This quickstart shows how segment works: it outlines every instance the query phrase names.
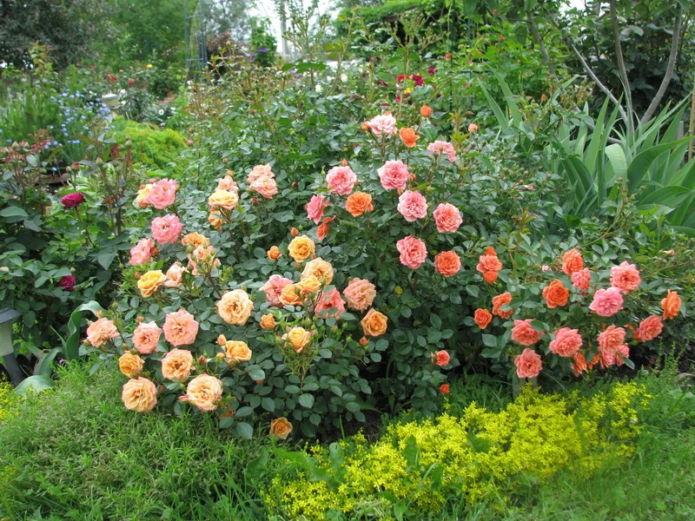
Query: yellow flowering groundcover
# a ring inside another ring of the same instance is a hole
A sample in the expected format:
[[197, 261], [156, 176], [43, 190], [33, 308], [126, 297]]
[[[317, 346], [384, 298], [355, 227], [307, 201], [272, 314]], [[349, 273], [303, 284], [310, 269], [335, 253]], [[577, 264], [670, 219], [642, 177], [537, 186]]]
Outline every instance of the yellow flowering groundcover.
[[609, 391], [591, 397], [546, 395], [527, 386], [516, 400], [499, 412], [491, 412], [471, 402], [460, 418], [447, 413], [422, 422], [412, 421], [392, 424], [381, 439], [370, 446], [362, 434], [326, 448], [318, 446], [301, 453], [281, 453], [302, 467], [295, 476], [277, 475], [265, 497], [269, 509], [293, 519], [322, 519], [329, 509], [357, 515], [380, 504], [387, 511], [392, 508], [424, 513], [441, 512], [448, 498], [464, 495], [471, 504], [490, 494], [507, 499], [512, 495], [519, 477], [526, 476], [545, 482], [560, 470], [570, 470], [589, 477], [606, 457], [626, 457], [633, 452], [633, 443], [640, 431], [639, 411], [650, 398], [638, 383], [619, 383]]

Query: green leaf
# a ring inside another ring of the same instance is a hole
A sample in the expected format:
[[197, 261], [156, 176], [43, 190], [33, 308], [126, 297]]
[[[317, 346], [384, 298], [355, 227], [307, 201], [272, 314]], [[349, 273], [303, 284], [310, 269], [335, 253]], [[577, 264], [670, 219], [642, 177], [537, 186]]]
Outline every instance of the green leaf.
[[275, 403], [273, 399], [268, 397], [266, 397], [261, 400], [261, 405], [266, 411], [270, 412], [274, 412], [275, 408]]
[[307, 393], [300, 395], [298, 402], [304, 407], [309, 409], [313, 406], [314, 402], [314, 396], [310, 394]]
[[497, 337], [493, 335], [487, 334], [483, 334], [482, 336], [483, 342], [485, 346], [490, 347], [496, 348], [497, 346]]
[[251, 407], [245, 406], [240, 408], [236, 411], [235, 416], [237, 418], [249, 416], [254, 413], [253, 412], [253, 408]]
[[20, 207], [16, 206], [9, 206], [0, 211], [0, 217], [12, 217], [27, 218], [29, 217], [26, 211]]
[[249, 424], [245, 422], [240, 422], [236, 424], [236, 432], [239, 437], [246, 439], [252, 439], [253, 435], [253, 427]]
[[113, 261], [116, 257], [116, 253], [108, 252], [102, 252], [97, 256], [97, 260], [100, 265], [105, 269], [109, 269]]
[[256, 381], [265, 379], [265, 373], [260, 367], [256, 366], [252, 366], [247, 369], [247, 372], [251, 379], [252, 379]]
[[28, 377], [24, 380], [15, 388], [15, 392], [20, 395], [26, 394], [31, 389], [38, 392], [54, 387], [54, 383], [51, 379], [41, 375], [36, 375]]

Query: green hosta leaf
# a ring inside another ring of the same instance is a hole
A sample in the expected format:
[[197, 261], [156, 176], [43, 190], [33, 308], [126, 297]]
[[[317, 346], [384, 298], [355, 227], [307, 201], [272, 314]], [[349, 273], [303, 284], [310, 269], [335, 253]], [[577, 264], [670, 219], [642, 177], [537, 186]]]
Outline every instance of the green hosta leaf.
[[39, 375], [34, 375], [36, 376], [31, 376], [22, 381], [15, 389], [15, 392], [20, 395], [26, 394], [29, 389], [32, 389], [37, 392], [52, 388], [54, 384], [53, 380], [45, 376]]

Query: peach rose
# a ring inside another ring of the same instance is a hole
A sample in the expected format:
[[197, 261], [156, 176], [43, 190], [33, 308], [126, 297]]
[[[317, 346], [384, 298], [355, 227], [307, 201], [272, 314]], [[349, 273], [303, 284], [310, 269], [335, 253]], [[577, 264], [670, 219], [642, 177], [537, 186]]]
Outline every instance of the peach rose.
[[626, 332], [624, 328], [618, 327], [614, 325], [610, 325], [602, 332], [597, 337], [600, 352], [615, 353], [621, 345], [625, 343]]
[[675, 318], [679, 313], [681, 305], [681, 299], [677, 292], [672, 291], [668, 290], [666, 298], [662, 299], [661, 303], [661, 307], [664, 312], [663, 317], [664, 320]]
[[276, 181], [273, 177], [264, 176], [259, 178], [249, 185], [248, 191], [255, 192], [267, 199], [272, 199], [274, 195], [278, 194], [278, 189]]
[[520, 378], [534, 378], [538, 376], [542, 369], [542, 363], [541, 356], [533, 350], [526, 347], [523, 352], [515, 358], [514, 362], [517, 369], [517, 376]]
[[477, 133], [479, 129], [479, 127], [478, 125], [474, 123], [470, 123], [468, 126], [468, 129], [469, 133]]
[[208, 217], [208, 221], [211, 226], [215, 229], [219, 231], [222, 229], [223, 222], [222, 217], [220, 212], [215, 210], [210, 212]]
[[261, 328], [271, 330], [275, 328], [276, 326], [276, 322], [274, 316], [271, 314], [266, 314], [262, 316], [260, 323]]
[[188, 268], [194, 276], [201, 275], [198, 266], [201, 265], [205, 273], [220, 266], [222, 262], [215, 256], [217, 255], [216, 250], [212, 245], [205, 247], [201, 245], [195, 248], [191, 254], [188, 254], [188, 262], [189, 260]]
[[626, 260], [618, 266], [613, 266], [611, 269], [611, 276], [610, 280], [611, 286], [620, 289], [625, 294], [626, 294], [638, 288], [641, 281], [640, 274], [635, 265], [629, 264]]
[[399, 198], [397, 209], [408, 222], [413, 222], [419, 219], [426, 217], [427, 213], [427, 201], [423, 195], [416, 191], [406, 190]]
[[141, 208], [146, 208], [148, 204], [147, 205], [146, 201], [152, 189], [152, 184], [147, 183], [149, 184], [143, 185], [139, 188], [138, 194], [134, 202]]
[[474, 321], [482, 331], [489, 325], [492, 320], [492, 314], [486, 309], [476, 309], [474, 316]]
[[417, 134], [413, 129], [408, 127], [400, 128], [399, 135], [404, 145], [409, 148], [415, 147], [417, 143], [416, 143], [419, 138]]
[[[342, 298], [338, 290], [334, 288], [329, 292], [322, 293], [314, 309], [314, 313], [319, 317], [325, 319], [331, 317], [338, 319], [342, 313], [346, 313], [345, 302]], [[335, 310], [332, 314], [331, 310]]]
[[426, 105], [423, 105], [420, 109], [420, 113], [423, 118], [428, 118], [431, 116], [432, 112], [432, 108]]
[[193, 404], [200, 410], [204, 412], [209, 412], [215, 410], [223, 392], [222, 383], [218, 378], [207, 374], [202, 374], [197, 376], [188, 383], [186, 394], [180, 398], [180, 401], [187, 401]]
[[549, 347], [550, 351], [560, 356], [564, 357], [573, 358], [579, 351], [583, 344], [583, 340], [577, 329], [571, 329], [566, 327], [558, 330], [554, 333], [554, 339], [550, 342]]
[[144, 323], [144, 322], [138, 325], [134, 331], [132, 340], [135, 348], [140, 354], [150, 354], [156, 351], [157, 347], [162, 331], [155, 322]]
[[502, 294], [492, 298], [493, 309], [492, 314], [500, 317], [504, 319], [508, 319], [512, 316], [514, 311], [511, 309], [507, 311], [502, 310], [502, 306], [506, 304], [510, 304], [512, 301], [512, 296], [510, 292], [506, 292]]
[[363, 279], [356, 278], [351, 280], [343, 292], [346, 299], [348, 307], [351, 309], [363, 312], [371, 306], [376, 296], [376, 287], [370, 281]]
[[278, 297], [279, 303], [278, 305], [287, 306], [292, 306], [301, 305], [302, 303], [301, 289], [294, 284], [289, 284], [283, 287]]
[[400, 254], [400, 262], [404, 265], [412, 269], [417, 269], [427, 260], [427, 251], [425, 243], [420, 239], [413, 236], [407, 236], [397, 242], [397, 249]]
[[162, 366], [162, 374], [165, 379], [180, 382], [185, 381], [189, 376], [192, 370], [193, 358], [191, 351], [175, 348], [164, 355], [161, 362]]
[[173, 204], [174, 204], [178, 187], [177, 182], [173, 180], [165, 179], [160, 179], [160, 180], [152, 184], [144, 203], [154, 206], [157, 210], [162, 210]]
[[306, 259], [315, 255], [315, 244], [311, 239], [304, 235], [293, 238], [288, 247], [288, 253], [298, 263], [304, 262]]
[[448, 277], [456, 275], [461, 270], [461, 263], [460, 258], [454, 250], [442, 252], [436, 255], [434, 261], [436, 272]]
[[226, 361], [230, 364], [250, 361], [252, 357], [252, 351], [244, 341], [225, 341], [225, 349]]
[[319, 257], [317, 257], [306, 264], [301, 276], [302, 279], [313, 276], [323, 283], [325, 284], [329, 284], [333, 281], [334, 273], [333, 267], [329, 262], [325, 261]]
[[534, 329], [531, 324], [534, 319], [527, 319], [525, 320], [515, 320], [513, 329], [512, 330], [511, 339], [523, 346], [530, 346], [536, 343], [540, 340], [542, 333]]
[[463, 221], [459, 209], [455, 206], [449, 203], [443, 203], [438, 205], [433, 214], [438, 232], [441, 233], [452, 233], [457, 231]]
[[250, 316], [254, 306], [252, 301], [244, 290], [237, 289], [223, 294], [221, 299], [217, 303], [217, 313], [223, 320], [229, 324], [238, 325], [244, 325]]
[[562, 281], [556, 279], [543, 289], [542, 295], [545, 300], [547, 305], [550, 309], [567, 305], [570, 293], [568, 289], [566, 289]]
[[[231, 175], [226, 175], [223, 179], [219, 180], [216, 189], [216, 191], [222, 190], [229, 191], [233, 192], [238, 195], [239, 190], [238, 186]], [[232, 171], [227, 171], [228, 173]]]
[[211, 210], [215, 210], [220, 208], [231, 211], [237, 206], [239, 198], [235, 192], [226, 190], [217, 190], [211, 194], [208, 200], [208, 203]]
[[180, 222], [178, 217], [174, 215], [164, 215], [166, 216], [154, 218], [151, 224], [152, 237], [161, 244], [172, 244], [178, 242], [180, 234], [183, 228], [183, 224]]
[[177, 261], [167, 270], [166, 275], [166, 280], [164, 283], [165, 287], [173, 288], [180, 286], [183, 282], [183, 275], [187, 270]]
[[347, 199], [345, 209], [354, 217], [362, 216], [366, 212], [370, 212], [374, 210], [372, 203], [372, 197], [370, 194], [359, 191], [350, 195]]
[[266, 177], [273, 178], [275, 177], [269, 164], [264, 165], [256, 165], [249, 174], [247, 178], [247, 183], [251, 184], [261, 178]]
[[273, 261], [277, 261], [281, 256], [282, 255], [280, 250], [277, 246], [273, 246], [268, 250], [267, 254], [268, 258]]
[[101, 318], [89, 325], [87, 329], [87, 340], [93, 347], [97, 348], [102, 346], [109, 340], [119, 336], [119, 333], [115, 325], [112, 321], [105, 318]]
[[349, 166], [338, 166], [329, 170], [326, 176], [326, 181], [330, 192], [341, 195], [347, 195], [351, 193], [354, 188], [358, 183], [358, 180], [356, 175]]
[[144, 364], [143, 360], [137, 355], [127, 351], [119, 358], [118, 363], [119, 369], [127, 378], [132, 378], [140, 374], [142, 371]]
[[308, 218], [314, 221], [315, 224], [318, 224], [323, 216], [324, 209], [330, 205], [330, 203], [324, 195], [313, 195], [309, 203], [307, 203], [306, 207]]
[[312, 335], [311, 331], [308, 331], [301, 327], [293, 327], [284, 337], [285, 339], [295, 351], [298, 354], [302, 352], [304, 348], [308, 345], [311, 339]]
[[587, 364], [585, 356], [583, 354], [578, 352], [573, 357], [573, 361], [571, 365], [572, 370], [575, 376], [579, 376], [588, 369]]
[[383, 114], [375, 117], [368, 121], [367, 124], [369, 128], [376, 137], [380, 137], [383, 135], [392, 135], [396, 133], [397, 127], [397, 120], [390, 114]]
[[150, 412], [157, 403], [157, 389], [154, 383], [146, 378], [141, 377], [129, 380], [122, 388], [122, 400], [126, 408], [130, 410], [142, 413]]
[[184, 309], [180, 309], [179, 311], [167, 314], [165, 318], [165, 322], [163, 328], [166, 340], [172, 345], [176, 347], [183, 345], [190, 345], [195, 341], [199, 327], [198, 323], [191, 314]]
[[635, 335], [635, 339], [641, 342], [645, 342], [650, 341], [658, 337], [663, 332], [663, 324], [661, 318], [657, 316], [651, 316], [641, 322]]
[[493, 251], [493, 255], [485, 254], [479, 257], [479, 262], [476, 269], [480, 273], [495, 272], [499, 271], [503, 269], [503, 265], [499, 260], [496, 254], [495, 255]]
[[592, 303], [589, 305], [589, 309], [595, 312], [597, 315], [605, 317], [611, 317], [623, 309], [623, 298], [620, 289], [612, 287], [608, 289], [600, 289], [595, 292]]
[[431, 152], [436, 156], [442, 155], [442, 154], [447, 156], [447, 160], [453, 164], [456, 160], [456, 153], [454, 148], [452, 144], [447, 142], [438, 140], [428, 145], [427, 150]]
[[144, 265], [152, 258], [152, 251], [155, 247], [155, 242], [151, 239], [141, 239], [137, 244], [130, 249], [131, 257], [129, 263], [134, 266], [137, 265]]
[[302, 278], [299, 282], [295, 284], [296, 289], [299, 291], [300, 295], [304, 295], [315, 294], [321, 291], [323, 284], [319, 279], [313, 276], [309, 276]]
[[591, 274], [590, 270], [585, 268], [575, 272], [571, 274], [571, 278], [573, 286], [581, 291], [588, 291], [590, 287], [591, 281]]
[[366, 315], [362, 318], [361, 324], [363, 328], [363, 331], [366, 336], [380, 336], [386, 333], [388, 318], [383, 314], [371, 308]]
[[292, 281], [279, 275], [272, 275], [266, 283], [260, 288], [266, 295], [266, 301], [274, 306], [278, 306], [281, 304], [280, 297], [282, 290], [287, 286], [292, 284]]
[[149, 271], [140, 277], [137, 283], [138, 288], [140, 291], [143, 298], [147, 298], [153, 295], [165, 282], [168, 278], [159, 269], [154, 271]]
[[183, 246], [192, 246], [195, 248], [199, 246], [208, 247], [210, 244], [210, 240], [206, 237], [199, 233], [195, 232], [188, 234], [184, 236], [181, 242]]
[[562, 258], [562, 268], [563, 272], [570, 276], [575, 273], [583, 269], [583, 258], [581, 254], [576, 249], [572, 249], [564, 254]]
[[388, 160], [384, 165], [384, 166], [378, 169], [378, 174], [383, 188], [387, 190], [403, 190], [406, 188], [410, 175], [408, 171], [408, 167], [400, 160]]
[[448, 352], [444, 350], [440, 350], [435, 353], [432, 353], [431, 356], [432, 362], [441, 367], [447, 366], [450, 362], [450, 356]]
[[276, 419], [271, 422], [270, 427], [270, 435], [279, 439], [286, 440], [291, 433], [293, 429], [292, 424], [285, 417], [281, 417]]

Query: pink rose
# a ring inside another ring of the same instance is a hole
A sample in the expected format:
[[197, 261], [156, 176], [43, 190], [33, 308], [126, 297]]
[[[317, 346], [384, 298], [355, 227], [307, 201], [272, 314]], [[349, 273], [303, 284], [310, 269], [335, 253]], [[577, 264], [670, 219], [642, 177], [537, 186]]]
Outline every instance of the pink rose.
[[474, 133], [478, 132], [479, 128], [477, 124], [473, 123], [470, 123], [468, 127], [469, 134], [470, 133]]
[[141, 239], [136, 245], [132, 247], [130, 251], [131, 257], [130, 261], [129, 261], [131, 265], [143, 265], [150, 260], [152, 255], [151, 252], [155, 245], [154, 241], [151, 239]]
[[617, 366], [622, 366], [624, 362], [624, 359], [628, 359], [630, 355], [630, 350], [628, 344], [624, 344], [619, 347], [614, 356], [614, 361]]
[[389, 190], [403, 190], [406, 188], [409, 177], [408, 167], [400, 160], [395, 161], [389, 160], [378, 171], [379, 178], [384, 189]]
[[163, 328], [166, 340], [172, 345], [176, 347], [183, 345], [190, 345], [195, 341], [199, 327], [198, 323], [190, 313], [181, 308], [178, 312], [166, 314], [165, 321]]
[[626, 294], [638, 288], [641, 282], [640, 273], [634, 265], [625, 261], [618, 266], [611, 267], [611, 275], [610, 282], [612, 286], [621, 290]]
[[229, 191], [233, 192], [238, 195], [239, 191], [238, 186], [231, 176], [227, 175], [223, 179], [219, 180], [216, 190], [217, 191], [221, 190], [225, 191]]
[[272, 275], [266, 283], [259, 289], [266, 293], [266, 301], [275, 306], [281, 306], [280, 295], [283, 289], [288, 285], [292, 284], [292, 280], [286, 278], [279, 275]]
[[573, 286], [578, 289], [582, 291], [588, 291], [591, 283], [591, 273], [589, 269], [584, 268], [571, 274], [571, 278]]
[[542, 272], [547, 272], [551, 270], [550, 266], [546, 265], [542, 265], [541, 270], [542, 268]]
[[620, 327], [616, 327], [615, 325], [611, 325], [599, 334], [597, 338], [599, 346], [599, 351], [608, 352], [615, 352], [621, 345], [625, 343], [625, 339], [626, 333], [624, 329]]
[[326, 181], [330, 191], [340, 195], [349, 195], [358, 183], [358, 180], [356, 175], [349, 166], [338, 166], [329, 170], [326, 177]]
[[269, 164], [264, 165], [258, 165], [254, 167], [247, 177], [247, 181], [249, 185], [253, 184], [257, 180], [263, 177], [267, 177], [274, 178], [274, 175]]
[[447, 155], [447, 160], [453, 163], [456, 161], [456, 153], [454, 148], [452, 144], [444, 141], [436, 141], [427, 146], [427, 150], [431, 152], [436, 156], [443, 154]]
[[427, 214], [427, 202], [424, 196], [418, 192], [406, 190], [399, 198], [397, 209], [404, 217], [409, 222], [413, 222], [420, 218], [424, 218]]
[[97, 348], [102, 346], [111, 339], [118, 337], [119, 333], [114, 323], [110, 320], [102, 317], [87, 327], [87, 340], [92, 346]]
[[183, 228], [183, 224], [180, 222], [178, 217], [174, 215], [169, 214], [164, 216], [153, 219], [151, 226], [152, 234], [155, 240], [161, 244], [169, 244], [178, 242], [180, 234]]
[[515, 358], [514, 362], [517, 369], [517, 376], [520, 378], [534, 378], [538, 376], [542, 369], [542, 363], [541, 356], [533, 350], [526, 347], [523, 352]]
[[250, 184], [248, 190], [251, 192], [255, 192], [267, 199], [272, 199], [278, 192], [277, 184], [274, 177], [264, 176], [260, 177]]
[[455, 206], [449, 203], [443, 203], [438, 205], [433, 214], [438, 232], [443, 233], [449, 232], [452, 233], [457, 231], [463, 221], [459, 209]]
[[[335, 288], [329, 292], [322, 293], [320, 298], [314, 309], [314, 313], [319, 317], [324, 319], [331, 317], [338, 319], [342, 313], [346, 313], [345, 302], [342, 298], [338, 290]], [[329, 313], [333, 309], [337, 310], [333, 313]]]
[[181, 285], [183, 281], [183, 274], [188, 270], [179, 263], [180, 262], [175, 262], [166, 272], [166, 280], [164, 284], [165, 287], [173, 288]]
[[594, 311], [597, 315], [605, 317], [611, 317], [623, 309], [623, 298], [620, 289], [613, 287], [606, 289], [600, 289], [595, 292], [593, 300], [589, 307], [590, 310]]
[[536, 343], [540, 340], [542, 333], [534, 329], [531, 325], [534, 319], [528, 319], [524, 320], [515, 320], [511, 335], [511, 340], [525, 346], [530, 346]]
[[153, 184], [144, 202], [145, 204], [149, 204], [160, 210], [164, 209], [173, 204], [174, 204], [178, 187], [177, 182], [173, 180], [166, 179], [162, 179]]
[[420, 239], [413, 236], [407, 236], [397, 242], [397, 249], [400, 254], [400, 262], [404, 265], [412, 269], [418, 269], [425, 261], [427, 257], [427, 253], [426, 244]]
[[450, 354], [444, 350], [440, 350], [435, 353], [431, 353], [431, 358], [432, 362], [441, 367], [444, 367], [448, 365], [450, 361]]
[[550, 351], [560, 356], [565, 357], [573, 358], [575, 354], [579, 352], [579, 350], [583, 344], [583, 340], [577, 329], [571, 329], [566, 327], [560, 329], [554, 333], [555, 339], [549, 343], [549, 347]]
[[313, 220], [317, 225], [323, 216], [324, 209], [330, 205], [330, 202], [322, 195], [314, 195], [306, 206], [307, 213], [309, 219]]
[[641, 322], [635, 334], [635, 339], [641, 342], [645, 342], [650, 341], [658, 337], [663, 332], [663, 324], [661, 318], [657, 316], [651, 316]]
[[71, 193], [66, 195], [61, 199], [61, 203], [65, 209], [70, 209], [76, 207], [82, 203], [85, 199], [84, 195], [80, 192]]
[[144, 355], [153, 353], [156, 349], [161, 335], [161, 330], [155, 322], [144, 323], [144, 322], [138, 325], [133, 334], [133, 343], [136, 349], [139, 353]]
[[397, 121], [392, 115], [388, 114], [386, 115], [380, 115], [373, 118], [367, 122], [367, 124], [375, 136], [380, 137], [383, 135], [392, 135], [396, 133], [397, 129]]
[[351, 280], [343, 292], [349, 308], [359, 311], [364, 311], [371, 307], [376, 296], [376, 287], [372, 283], [365, 279], [356, 278]]

